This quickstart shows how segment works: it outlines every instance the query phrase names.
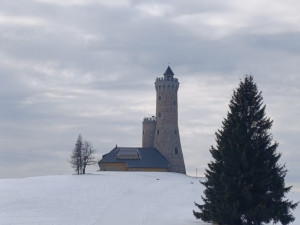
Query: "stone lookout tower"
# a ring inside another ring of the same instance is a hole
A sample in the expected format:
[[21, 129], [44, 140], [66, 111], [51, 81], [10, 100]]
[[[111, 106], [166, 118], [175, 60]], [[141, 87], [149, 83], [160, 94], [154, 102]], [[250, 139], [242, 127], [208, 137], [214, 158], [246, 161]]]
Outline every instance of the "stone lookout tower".
[[158, 150], [169, 162], [169, 166], [168, 171], [182, 173], [186, 173], [183, 155], [181, 145], [178, 124], [178, 101], [177, 94], [179, 86], [178, 78], [174, 78], [174, 74], [169, 65], [164, 74], [163, 73], [164, 77], [157, 78], [155, 82], [156, 96], [156, 117], [145, 118], [143, 122], [143, 138], [142, 142], [143, 148], [154, 148]]
[[136, 147], [119, 147], [117, 146], [108, 153], [102, 156], [102, 158], [98, 163], [101, 171], [153, 171], [186, 173], [183, 155], [181, 147], [178, 124], [178, 103], [177, 94], [179, 86], [178, 78], [174, 78], [174, 74], [169, 65], [162, 77], [157, 78], [155, 82], [156, 96], [156, 117], [154, 116], [148, 118], [144, 118], [143, 123], [143, 131], [142, 148]]

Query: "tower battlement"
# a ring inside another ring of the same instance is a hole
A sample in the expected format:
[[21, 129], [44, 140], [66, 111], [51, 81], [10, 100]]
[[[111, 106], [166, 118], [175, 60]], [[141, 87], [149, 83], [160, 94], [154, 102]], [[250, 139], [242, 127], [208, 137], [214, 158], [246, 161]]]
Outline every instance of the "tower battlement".
[[163, 81], [173, 81], [178, 82], [178, 79], [173, 77], [157, 77], [156, 80], [156, 82]]
[[177, 78], [169, 77], [163, 77], [159, 78], [156, 78], [155, 84], [155, 88], [157, 92], [160, 91], [164, 91], [166, 90], [173, 91], [177, 92], [179, 87], [179, 83]]
[[154, 116], [150, 117], [145, 117], [143, 120], [143, 122], [156, 122], [156, 117]]

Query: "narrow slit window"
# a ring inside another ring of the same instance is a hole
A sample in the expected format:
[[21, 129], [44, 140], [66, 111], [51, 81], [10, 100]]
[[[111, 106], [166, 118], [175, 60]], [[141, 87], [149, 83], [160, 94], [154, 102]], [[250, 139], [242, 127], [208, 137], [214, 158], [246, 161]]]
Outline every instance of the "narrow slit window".
[[178, 149], [179, 148], [175, 147], [175, 154], [178, 154]]

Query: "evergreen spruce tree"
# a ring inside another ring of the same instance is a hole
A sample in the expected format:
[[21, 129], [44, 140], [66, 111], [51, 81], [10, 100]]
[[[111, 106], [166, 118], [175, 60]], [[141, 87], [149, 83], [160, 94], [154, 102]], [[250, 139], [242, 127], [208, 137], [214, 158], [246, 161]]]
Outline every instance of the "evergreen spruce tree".
[[78, 175], [83, 173], [82, 153], [83, 149], [83, 142], [81, 134], [80, 133], [75, 144], [75, 146], [72, 152], [71, 157], [71, 162], [70, 160], [71, 165], [74, 169], [75, 171]]
[[272, 141], [272, 136], [269, 132], [272, 126], [273, 121], [266, 117], [265, 112], [266, 107], [263, 103], [262, 94], [258, 90], [252, 76], [247, 75], [240, 83], [239, 87], [234, 91], [232, 99], [229, 105], [230, 110], [222, 123], [222, 128], [216, 132], [216, 147], [211, 147], [210, 152], [214, 160], [209, 163], [205, 174], [206, 178], [202, 183], [205, 187], [203, 200], [204, 204], [199, 204], [195, 203], [200, 210], [200, 212], [193, 211], [195, 217], [207, 222], [213, 222], [220, 225], [261, 225], [262, 223], [279, 222], [284, 225], [288, 224], [295, 220], [291, 212], [298, 204], [286, 199], [286, 194], [290, 191], [291, 186], [285, 187], [285, 178], [287, 171], [284, 165], [278, 164], [281, 154], [276, 151], [279, 143]]

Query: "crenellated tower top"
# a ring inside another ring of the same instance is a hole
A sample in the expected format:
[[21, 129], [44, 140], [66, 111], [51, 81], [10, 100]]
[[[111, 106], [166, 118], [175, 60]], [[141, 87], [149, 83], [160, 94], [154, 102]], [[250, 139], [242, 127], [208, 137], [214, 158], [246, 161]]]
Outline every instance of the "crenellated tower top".
[[166, 91], [175, 91], [176, 94], [177, 92], [179, 87], [179, 83], [177, 78], [174, 78], [174, 74], [169, 65], [166, 70], [163, 75], [164, 75], [164, 77], [160, 77], [156, 78], [155, 87], [157, 92]]
[[143, 120], [143, 122], [156, 122], [156, 117], [154, 116], [150, 117], [145, 117]]

